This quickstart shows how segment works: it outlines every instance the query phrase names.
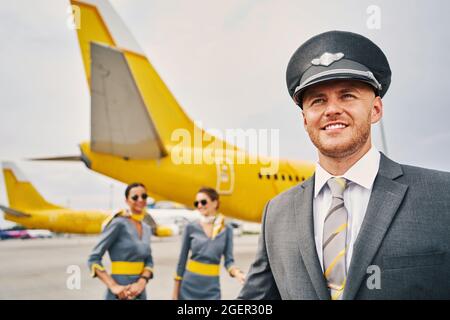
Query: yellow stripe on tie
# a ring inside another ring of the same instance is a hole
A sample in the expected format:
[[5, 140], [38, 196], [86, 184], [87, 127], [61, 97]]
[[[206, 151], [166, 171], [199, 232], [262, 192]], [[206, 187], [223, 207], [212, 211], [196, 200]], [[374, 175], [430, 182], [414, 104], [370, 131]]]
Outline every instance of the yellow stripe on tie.
[[137, 262], [117, 261], [113, 261], [111, 265], [112, 267], [112, 271], [111, 273], [115, 275], [139, 275], [143, 272], [144, 268], [144, 262]]
[[344, 230], [345, 228], [346, 230], [347, 224], [348, 223], [345, 223], [341, 225], [333, 232], [333, 234], [337, 234]]
[[187, 264], [186, 269], [191, 272], [194, 273], [206, 276], [219, 276], [220, 274], [220, 265], [218, 264], [207, 264], [192, 260], [189, 260]]
[[329, 275], [336, 264], [342, 256], [346, 255], [345, 254], [345, 249], [341, 250], [336, 257], [328, 267], [325, 272], [324, 274], [327, 279]]
[[341, 295], [343, 292], [343, 290], [339, 290], [341, 291], [337, 291], [334, 295], [332, 295], [331, 299], [334, 300], [338, 300]]
[[346, 182], [344, 178], [335, 178], [335, 181], [339, 183], [340, 187], [341, 186], [344, 190], [346, 186]]
[[345, 278], [342, 284], [343, 285], [337, 286], [330, 284], [328, 284], [328, 287], [333, 290], [337, 291], [331, 297], [332, 300], [337, 300], [343, 292], [345, 287], [347, 278]]

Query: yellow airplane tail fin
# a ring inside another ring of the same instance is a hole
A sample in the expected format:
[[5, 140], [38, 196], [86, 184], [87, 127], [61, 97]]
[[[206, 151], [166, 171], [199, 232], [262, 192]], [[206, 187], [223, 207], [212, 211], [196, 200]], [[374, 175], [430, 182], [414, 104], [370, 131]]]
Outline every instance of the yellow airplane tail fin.
[[61, 209], [62, 207], [57, 206], [46, 201], [36, 189], [26, 178], [14, 163], [10, 162], [3, 162], [2, 164], [5, 183], [9, 204], [10, 208], [25, 211], [30, 209], [35, 210]]
[[71, 0], [73, 14], [86, 75], [91, 93], [91, 151], [109, 154], [132, 159], [157, 159], [167, 155], [167, 151], [173, 143], [170, 138], [175, 129], [184, 129], [193, 134], [194, 130], [194, 123], [185, 113], [156, 71], [120, 18], [107, 0]]

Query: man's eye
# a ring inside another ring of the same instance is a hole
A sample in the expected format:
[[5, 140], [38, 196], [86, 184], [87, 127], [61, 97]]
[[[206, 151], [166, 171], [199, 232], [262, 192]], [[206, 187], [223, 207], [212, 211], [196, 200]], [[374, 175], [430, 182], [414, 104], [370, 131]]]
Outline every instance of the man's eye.
[[357, 98], [352, 94], [347, 93], [347, 94], [342, 95], [342, 98], [347, 100], [355, 98]]
[[320, 104], [324, 102], [324, 99], [322, 98], [318, 98], [320, 99], [314, 99], [311, 103], [310, 105], [312, 106], [315, 105]]

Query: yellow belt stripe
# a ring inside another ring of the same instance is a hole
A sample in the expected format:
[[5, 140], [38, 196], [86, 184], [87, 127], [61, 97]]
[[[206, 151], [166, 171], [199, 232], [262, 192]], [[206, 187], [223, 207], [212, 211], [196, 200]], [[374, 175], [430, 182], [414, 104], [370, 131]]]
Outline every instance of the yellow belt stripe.
[[207, 264], [192, 260], [189, 260], [187, 264], [186, 269], [191, 272], [207, 276], [219, 276], [220, 272], [220, 265], [218, 264]]
[[336, 264], [339, 260], [345, 253], [345, 249], [341, 250], [336, 257], [328, 267], [325, 272], [324, 274], [327, 279], [329, 275]]
[[138, 275], [142, 273], [144, 269], [144, 262], [135, 262], [119, 261], [115, 261], [111, 264], [112, 268], [112, 272], [110, 273], [117, 275]]

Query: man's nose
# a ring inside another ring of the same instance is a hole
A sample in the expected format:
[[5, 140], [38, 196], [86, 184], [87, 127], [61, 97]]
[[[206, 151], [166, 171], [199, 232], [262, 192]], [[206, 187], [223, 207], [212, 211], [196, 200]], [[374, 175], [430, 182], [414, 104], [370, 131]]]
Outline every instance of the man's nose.
[[331, 100], [328, 100], [325, 111], [325, 116], [329, 117], [337, 114], [341, 114], [343, 112], [343, 108], [340, 106], [339, 102], [334, 99], [329, 99]]

